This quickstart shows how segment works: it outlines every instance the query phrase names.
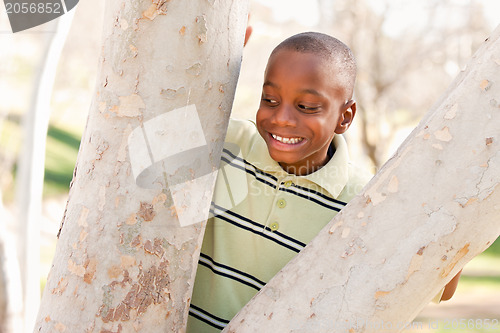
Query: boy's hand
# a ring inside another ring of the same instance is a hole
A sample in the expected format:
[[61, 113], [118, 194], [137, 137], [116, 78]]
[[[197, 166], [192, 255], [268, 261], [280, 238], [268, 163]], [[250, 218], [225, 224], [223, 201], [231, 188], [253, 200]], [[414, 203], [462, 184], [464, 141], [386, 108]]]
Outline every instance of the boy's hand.
[[446, 285], [443, 293], [441, 297], [441, 301], [446, 301], [452, 298], [456, 290], [462, 270], [460, 270], [454, 278]]
[[251, 26], [247, 26], [245, 34], [244, 45], [245, 47], [253, 31], [253, 28]]
[[[244, 43], [244, 45], [245, 47], [253, 31], [253, 30], [252, 26], [250, 26], [248, 22], [247, 24], [247, 26], [245, 34]], [[250, 19], [250, 14], [248, 14], [248, 21], [249, 23]]]

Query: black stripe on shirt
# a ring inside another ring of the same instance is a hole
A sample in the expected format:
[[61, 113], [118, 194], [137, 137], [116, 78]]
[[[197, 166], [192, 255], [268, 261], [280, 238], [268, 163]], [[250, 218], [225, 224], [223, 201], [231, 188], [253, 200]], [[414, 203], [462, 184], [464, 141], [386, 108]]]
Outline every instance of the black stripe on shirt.
[[[213, 327], [221, 330], [225, 328], [225, 327], [229, 322], [230, 321], [216, 316], [192, 304], [191, 303], [189, 311], [189, 315], [190, 315], [207, 324]], [[203, 317], [192, 311], [192, 309], [200, 312], [205, 315], [211, 319], [224, 323], [224, 327]]]
[[[313, 202], [322, 206], [329, 209], [339, 212], [343, 207], [338, 207], [331, 204], [325, 203], [313, 197], [306, 195], [302, 193], [293, 191], [293, 189], [287, 188], [281, 188], [278, 190], [293, 194]], [[345, 206], [347, 204], [342, 203], [338, 204], [341, 205]]]
[[[253, 221], [243, 216], [229, 210], [225, 210], [224, 208], [214, 204], [214, 207], [219, 210], [221, 210], [228, 215], [230, 215], [230, 217], [220, 214], [216, 214], [216, 211], [213, 212], [214, 216], [225, 221], [243, 229], [263, 237], [291, 250], [298, 253], [303, 248], [307, 245], [306, 244], [289, 236], [284, 234], [277, 231], [272, 231], [266, 226], [259, 223]], [[256, 227], [257, 227], [258, 231], [239, 223], [236, 219], [240, 219]], [[273, 234], [281, 237], [298, 246], [294, 247], [274, 237], [273, 238]], [[260, 230], [268, 230], [270, 234], [264, 232]]]
[[[204, 258], [212, 263], [212, 266], [203, 261], [199, 260], [199, 264], [204, 266], [210, 269], [213, 273], [239, 282], [257, 290], [258, 292], [265, 283], [259, 279], [249, 274], [229, 266], [219, 263], [215, 261], [209, 256], [200, 252], [200, 257]], [[216, 269], [218, 268], [222, 268], [246, 277], [250, 280], [254, 282], [253, 283], [240, 278], [237, 276], [223, 272]]]
[[[225, 148], [222, 155], [221, 160], [225, 162], [233, 167], [237, 168], [253, 176], [256, 180], [261, 182], [273, 188], [277, 188], [277, 180], [278, 180], [275, 176], [265, 172], [255, 166], [251, 163], [235, 155]], [[236, 159], [245, 165], [245, 167], [232, 162]], [[265, 179], [258, 176], [271, 178], [275, 182], [272, 183]], [[223, 154], [225, 153], [231, 157], [231, 159], [226, 158]]]

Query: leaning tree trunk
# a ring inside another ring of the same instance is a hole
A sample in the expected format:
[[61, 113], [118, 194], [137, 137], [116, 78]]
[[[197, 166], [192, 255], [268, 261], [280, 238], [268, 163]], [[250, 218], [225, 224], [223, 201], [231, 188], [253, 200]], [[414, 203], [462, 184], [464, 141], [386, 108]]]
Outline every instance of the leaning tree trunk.
[[224, 1], [202, 0], [193, 1], [167, 0], [137, 1], [107, 1], [103, 50], [100, 77], [81, 145], [73, 182], [53, 264], [44, 293], [35, 331], [98, 332], [136, 331], [147, 332], [181, 332], [187, 319], [187, 313], [208, 207], [239, 71], [247, 16], [246, 1]]
[[403, 144], [392, 159], [387, 162], [359, 196], [352, 200], [347, 207], [332, 220], [308, 246], [264, 287], [232, 320], [224, 331], [241, 333], [262, 331], [273, 332], [400, 332], [411, 321], [443, 286], [472, 258], [483, 251], [500, 235], [500, 26], [480, 49], [469, 64], [442, 98]]

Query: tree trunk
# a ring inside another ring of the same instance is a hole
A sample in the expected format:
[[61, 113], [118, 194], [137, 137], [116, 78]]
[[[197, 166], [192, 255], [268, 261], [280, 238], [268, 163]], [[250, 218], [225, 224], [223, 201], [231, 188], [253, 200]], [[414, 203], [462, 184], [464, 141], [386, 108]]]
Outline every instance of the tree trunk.
[[42, 299], [36, 331], [97, 332], [180, 332], [184, 330], [204, 226], [211, 200], [214, 177], [219, 160], [240, 66], [247, 12], [247, 1], [196, 0], [189, 3], [177, 0], [128, 1], [107, 2], [100, 76], [82, 142], [53, 264]]
[[17, 205], [19, 213], [19, 235], [18, 240], [19, 246], [21, 275], [23, 290], [24, 332], [31, 332], [34, 326], [38, 308], [40, 303], [40, 218], [42, 211], [42, 202], [47, 131], [49, 126], [51, 97], [60, 56], [68, 34], [74, 14], [74, 10], [66, 14], [51, 24], [56, 33], [46, 35], [46, 40], [38, 68], [38, 72], [33, 83], [33, 91], [30, 108], [24, 116], [23, 125], [24, 134], [22, 154], [20, 155], [17, 192]]
[[316, 238], [254, 297], [233, 319], [223, 332], [255, 332], [263, 329], [267, 332], [400, 332], [466, 263], [493, 243], [500, 233], [500, 138], [500, 81], [500, 26], [474, 56], [468, 66], [395, 154], [356, 198], [324, 228]]

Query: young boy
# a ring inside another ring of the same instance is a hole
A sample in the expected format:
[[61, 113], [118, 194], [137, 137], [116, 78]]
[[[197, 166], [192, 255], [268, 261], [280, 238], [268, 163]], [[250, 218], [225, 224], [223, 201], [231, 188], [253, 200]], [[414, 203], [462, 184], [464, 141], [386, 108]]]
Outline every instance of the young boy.
[[212, 208], [213, 217], [208, 222], [200, 257], [188, 321], [187, 332], [219, 332], [243, 306], [321, 230], [349, 200], [360, 191], [370, 177], [349, 164], [346, 142], [341, 135], [348, 130], [356, 113], [356, 102], [352, 99], [356, 72], [355, 59], [347, 46], [333, 37], [319, 33], [308, 32], [292, 36], [281, 43], [272, 52], [265, 71], [261, 103], [256, 116], [256, 122], [231, 120], [229, 126]]
[[219, 332], [266, 282], [267, 282], [315, 236], [351, 198], [360, 191], [368, 179], [349, 164], [346, 141], [340, 135], [348, 129], [356, 113], [356, 104], [352, 99], [356, 70], [355, 60], [349, 48], [337, 39], [320, 33], [304, 33], [290, 37], [277, 46], [271, 54], [265, 73], [261, 102], [256, 117], [256, 122], [231, 120], [228, 131], [213, 202], [213, 216], [207, 226], [198, 268], [188, 322], [188, 332]]

